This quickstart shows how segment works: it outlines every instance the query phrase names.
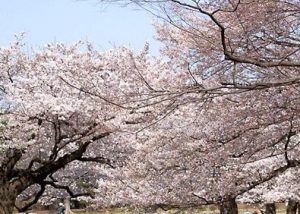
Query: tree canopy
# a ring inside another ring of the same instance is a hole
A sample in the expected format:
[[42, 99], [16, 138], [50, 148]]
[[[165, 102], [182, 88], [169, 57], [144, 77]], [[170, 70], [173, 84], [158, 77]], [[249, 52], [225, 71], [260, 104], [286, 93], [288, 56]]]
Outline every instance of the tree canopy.
[[[62, 44], [50, 44], [28, 56], [22, 52], [22, 45], [20, 41], [0, 49], [2, 99], [0, 157], [0, 212], [11, 213], [14, 206], [21, 210], [26, 210], [42, 196], [58, 195], [52, 189], [61, 189], [74, 196], [95, 196], [94, 203], [98, 206], [136, 205], [185, 206], [214, 203], [224, 204], [233, 200], [255, 201], [259, 199], [267, 202], [300, 197], [296, 191], [290, 191], [291, 187], [297, 186], [300, 161], [299, 156], [299, 88], [300, 6], [298, 1], [261, 1], [257, 0], [211, 1], [181, 1], [177, 0], [155, 1], [132, 1], [160, 17], [156, 24], [157, 38], [165, 44], [159, 57], [149, 57], [147, 44], [138, 54], [124, 48], [104, 52], [96, 51], [90, 43], [79, 43], [69, 46]], [[35, 197], [22, 202], [16, 197], [25, 198], [32, 193]]]

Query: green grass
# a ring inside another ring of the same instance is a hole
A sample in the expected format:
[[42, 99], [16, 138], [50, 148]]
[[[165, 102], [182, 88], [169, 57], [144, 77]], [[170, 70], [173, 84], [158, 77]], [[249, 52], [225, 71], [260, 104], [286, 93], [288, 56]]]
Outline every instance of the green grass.
[[[157, 212], [159, 214], [214, 214], [218, 213], [218, 210], [216, 206], [205, 206], [207, 207], [197, 208], [193, 208], [182, 210], [177, 209], [173, 209], [166, 211], [161, 210], [163, 209], [158, 209]], [[141, 209], [125, 208], [121, 208], [117, 209], [104, 209], [100, 211], [94, 212], [88, 212], [81, 210], [74, 210], [72, 211], [76, 214], [142, 214], [146, 212]], [[259, 210], [263, 208], [253, 204], [248, 205], [246, 204], [239, 204], [239, 214], [243, 214], [245, 212], [251, 212], [258, 211], [260, 214]], [[283, 204], [277, 204], [276, 207], [276, 214], [286, 214], [285, 205]]]

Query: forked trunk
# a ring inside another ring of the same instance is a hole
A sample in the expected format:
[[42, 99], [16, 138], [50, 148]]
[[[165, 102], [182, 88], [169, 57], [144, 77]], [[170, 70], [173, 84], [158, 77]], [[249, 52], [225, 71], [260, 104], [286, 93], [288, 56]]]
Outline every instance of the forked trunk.
[[290, 199], [289, 198], [286, 209], [286, 214], [296, 214], [297, 210], [298, 203], [294, 200]]
[[235, 200], [235, 198], [231, 198], [223, 202], [222, 203], [220, 206], [220, 214], [238, 214], [238, 209], [237, 204]]
[[0, 214], [11, 214], [13, 213], [16, 197], [10, 189], [5, 185], [1, 186], [0, 187]]
[[266, 204], [265, 205], [265, 209], [266, 207], [265, 214], [276, 214], [276, 210], [275, 203], [268, 203]]

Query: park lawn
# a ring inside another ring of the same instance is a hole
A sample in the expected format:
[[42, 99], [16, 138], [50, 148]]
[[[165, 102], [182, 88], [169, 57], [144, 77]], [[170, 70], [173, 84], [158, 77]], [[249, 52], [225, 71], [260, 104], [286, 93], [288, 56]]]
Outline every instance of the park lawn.
[[[218, 212], [217, 207], [213, 206], [207, 206], [207, 207], [191, 209], [182, 210], [174, 209], [168, 211], [164, 211], [160, 209], [157, 210], [157, 214], [217, 214]], [[71, 210], [76, 214], [140, 214], [145, 213], [141, 210], [136, 210], [125, 208], [120, 208], [118, 209], [107, 209], [99, 211], [93, 212], [87, 212], [83, 210]], [[239, 214], [243, 214], [245, 212], [251, 212], [258, 211], [260, 214], [259, 210], [260, 210], [259, 206], [258, 206], [254, 204], [246, 205], [248, 204], [239, 204], [238, 206], [239, 210]], [[285, 214], [286, 212], [284, 203], [280, 203], [276, 205], [276, 214]], [[47, 214], [50, 212], [44, 211], [40, 211], [35, 213], [39, 214]]]

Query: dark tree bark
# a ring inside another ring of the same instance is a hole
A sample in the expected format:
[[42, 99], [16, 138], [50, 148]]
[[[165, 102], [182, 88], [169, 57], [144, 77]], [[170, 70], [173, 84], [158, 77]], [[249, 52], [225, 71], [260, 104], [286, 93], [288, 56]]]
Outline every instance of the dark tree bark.
[[220, 205], [220, 214], [238, 214], [238, 209], [237, 204], [235, 200], [235, 198], [231, 198], [224, 200]]
[[22, 156], [22, 151], [17, 149], [8, 149], [5, 154], [5, 156], [0, 167], [0, 213], [3, 214], [11, 214], [13, 211], [15, 204], [16, 198], [18, 195], [18, 191], [20, 187], [20, 182], [16, 182], [14, 170], [13, 169], [16, 164], [20, 159]]
[[275, 203], [269, 203], [265, 204], [265, 214], [276, 214], [276, 210]]
[[[55, 150], [52, 155], [56, 157], [47, 161], [40, 160], [36, 158], [32, 160], [28, 167], [23, 169], [15, 167], [23, 154], [22, 150], [14, 148], [6, 151], [4, 158], [0, 167], [0, 214], [12, 214], [15, 207], [20, 212], [24, 212], [37, 202], [44, 192], [47, 185], [66, 191], [73, 197], [87, 195], [87, 193], [75, 194], [68, 187], [56, 184], [55, 182], [48, 179], [48, 176], [63, 168], [74, 160], [83, 161], [89, 161], [98, 162], [104, 164], [109, 164], [109, 160], [101, 157], [85, 157], [84, 155], [89, 145], [94, 142], [109, 135], [109, 132], [105, 132], [94, 136], [88, 142], [81, 142], [75, 150], [60, 157], [57, 157], [59, 150]], [[34, 199], [22, 207], [19, 207], [15, 204], [17, 196], [20, 194], [30, 186], [36, 184], [40, 186], [40, 191], [36, 193]], [[40, 163], [40, 167], [32, 169], [34, 162]]]
[[16, 196], [13, 192], [8, 185], [1, 185], [0, 188], [0, 213], [3, 214], [11, 214], [13, 211], [15, 203], [16, 197]]
[[286, 213], [289, 214], [296, 214], [297, 210], [298, 203], [294, 200], [293, 199], [289, 199], [288, 202], [286, 209]]

